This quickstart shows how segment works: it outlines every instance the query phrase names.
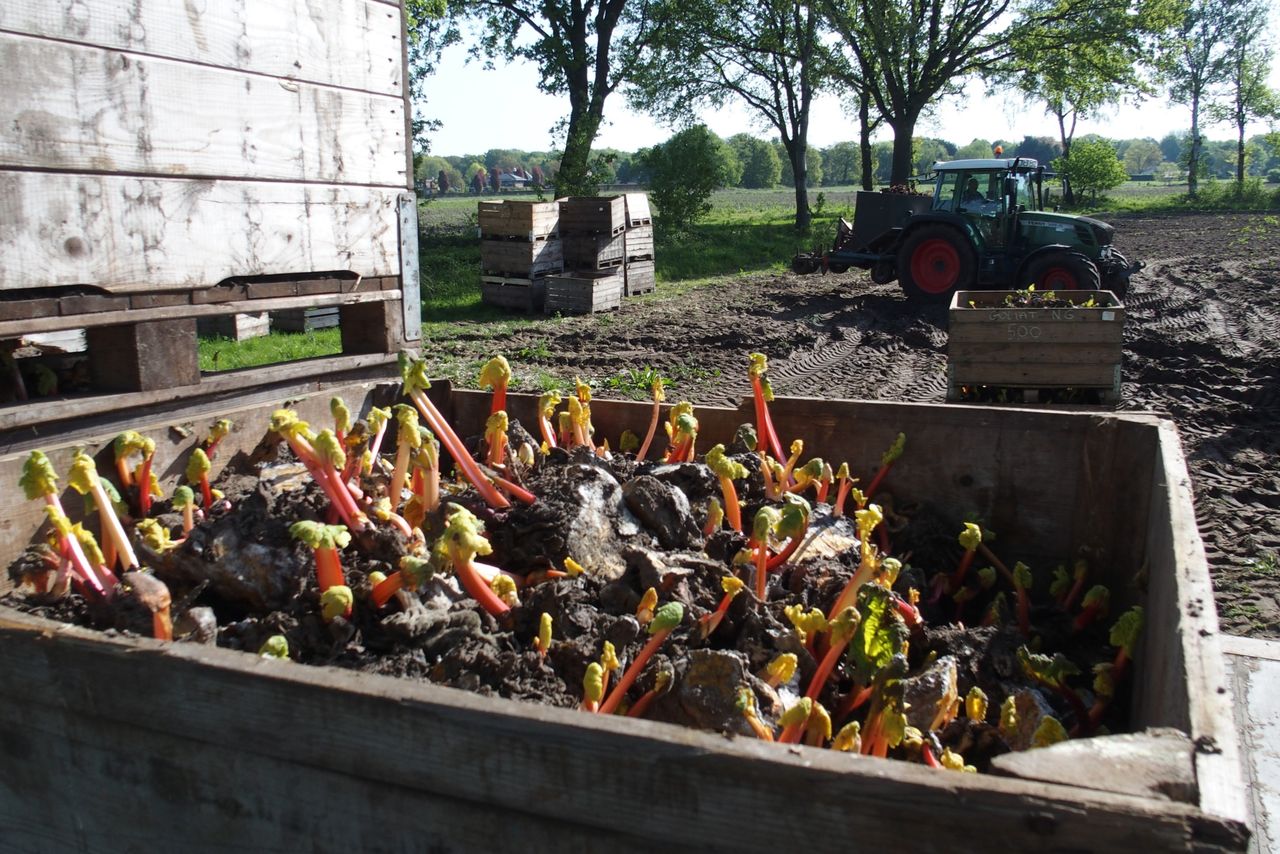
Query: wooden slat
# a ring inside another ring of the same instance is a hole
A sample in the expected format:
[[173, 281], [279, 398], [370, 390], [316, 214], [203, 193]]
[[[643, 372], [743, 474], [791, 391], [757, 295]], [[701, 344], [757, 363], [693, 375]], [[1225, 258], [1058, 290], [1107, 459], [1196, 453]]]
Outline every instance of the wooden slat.
[[1123, 351], [1122, 344], [1117, 342], [1085, 342], [1069, 343], [1035, 342], [1011, 346], [1007, 343], [990, 343], [980, 342], [968, 343], [955, 354], [948, 354], [948, 365], [955, 366], [972, 363], [1022, 362], [1026, 363], [1059, 364], [1065, 361], [1082, 364], [1104, 365], [1111, 369], [1121, 360]]
[[141, 308], [71, 316], [41, 318], [29, 320], [0, 322], [0, 338], [9, 337], [26, 332], [38, 332], [74, 328], [90, 328], [148, 321], [289, 309], [301, 307], [332, 306], [369, 302], [377, 302], [401, 299], [401, 293], [398, 289], [339, 294], [326, 294], [231, 301], [200, 305], [184, 305]]
[[401, 15], [397, 6], [363, 0], [219, 0], [215, 2], [175, 2], [171, 0], [134, 0], [125, 4], [114, 0], [80, 0], [70, 5], [38, 0], [8, 0], [0, 5], [0, 30], [80, 43], [256, 73], [397, 96], [403, 94]]
[[991, 361], [968, 360], [948, 364], [948, 376], [953, 383], [966, 385], [1057, 387], [1062, 386], [1098, 387], [1113, 387], [1115, 376], [1115, 365], [1032, 363], [1024, 363], [1013, 360]]
[[1030, 321], [990, 322], [976, 323], [951, 320], [948, 327], [948, 345], [979, 343], [1038, 344], [1059, 343], [1068, 345], [1090, 343], [1114, 343], [1120, 341], [1122, 336], [1122, 327], [1116, 324], [1100, 323], [1056, 324]]
[[0, 113], [10, 118], [0, 125], [0, 163], [15, 167], [170, 176], [224, 177], [406, 187], [404, 103], [400, 96], [348, 91], [133, 54], [0, 32], [0, 66], [6, 69], [4, 86], [0, 88]]
[[[492, 805], [496, 816], [533, 805], [548, 820], [595, 827], [611, 834], [644, 818], [645, 837], [655, 849], [786, 851], [799, 839], [856, 839], [860, 850], [900, 851], [916, 845], [916, 836], [945, 828], [945, 844], [919, 838], [919, 850], [990, 851], [994, 831], [1007, 850], [1189, 851], [1215, 823], [1188, 805], [1045, 783], [939, 772], [911, 764], [721, 736], [647, 721], [507, 701], [390, 677], [284, 664], [216, 648], [103, 638], [83, 630], [59, 628], [51, 639], [45, 622], [0, 612], [0, 640], [9, 654], [0, 659], [0, 683], [21, 688], [22, 702], [36, 715], [41, 707], [61, 708], [87, 721], [102, 720], [198, 743], [198, 750], [228, 745], [239, 754], [268, 758], [259, 768], [275, 770], [277, 761], [319, 768], [364, 783], [370, 796], [342, 802], [348, 819], [364, 828], [380, 824], [377, 793], [391, 786], [430, 800]], [[38, 740], [23, 740], [21, 775], [49, 761]], [[554, 840], [529, 839], [528, 850], [558, 850]], [[148, 784], [160, 797], [169, 778], [153, 776]], [[40, 792], [18, 790], [13, 794], [34, 806]], [[324, 709], [322, 716], [298, 715], [298, 709]]]
[[227, 277], [346, 270], [366, 276], [387, 276], [399, 273], [399, 246], [396, 216], [397, 190], [236, 181], [186, 181], [178, 179], [42, 174], [0, 170], [0, 219], [6, 230], [4, 251], [0, 253], [0, 290], [90, 283], [114, 292], [206, 287]]

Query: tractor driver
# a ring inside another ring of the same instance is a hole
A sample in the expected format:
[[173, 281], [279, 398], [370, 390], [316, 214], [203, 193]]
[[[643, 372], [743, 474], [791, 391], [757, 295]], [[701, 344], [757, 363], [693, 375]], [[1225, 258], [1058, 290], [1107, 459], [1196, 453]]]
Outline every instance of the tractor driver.
[[972, 177], [967, 181], [962, 198], [962, 202], [968, 204], [984, 204], [989, 200], [979, 191], [977, 178]]

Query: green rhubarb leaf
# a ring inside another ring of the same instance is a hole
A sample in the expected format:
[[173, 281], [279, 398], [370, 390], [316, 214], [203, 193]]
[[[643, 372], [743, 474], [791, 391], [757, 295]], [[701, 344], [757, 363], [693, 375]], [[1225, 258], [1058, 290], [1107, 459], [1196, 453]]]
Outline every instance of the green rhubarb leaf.
[[508, 384], [512, 375], [511, 367], [508, 361], [504, 356], [498, 355], [486, 362], [479, 372], [477, 383], [481, 389], [495, 389], [500, 387], [505, 388]]
[[1080, 669], [1062, 653], [1055, 653], [1052, 657], [1032, 652], [1024, 645], [1017, 650], [1018, 659], [1025, 673], [1030, 677], [1049, 687], [1057, 688], [1065, 684], [1067, 677], [1080, 674]]
[[982, 540], [982, 535], [981, 528], [977, 525], [969, 522], [965, 522], [963, 531], [958, 536], [959, 544], [967, 551], [975, 551]]
[[1132, 657], [1134, 647], [1141, 633], [1143, 622], [1143, 609], [1139, 606], [1135, 606], [1120, 616], [1111, 630], [1109, 638], [1111, 644], [1124, 650], [1127, 656]]
[[29, 500], [41, 499], [48, 495], [58, 493], [57, 483], [58, 477], [50, 461], [45, 453], [36, 450], [31, 452], [23, 467], [23, 472], [19, 480], [19, 484]]
[[869, 683], [877, 673], [889, 664], [895, 656], [903, 654], [905, 645], [909, 637], [909, 631], [895, 607], [892, 592], [876, 584], [866, 584], [859, 589], [857, 609], [861, 619], [849, 645], [848, 655], [858, 681], [864, 684]]
[[352, 423], [351, 412], [341, 397], [335, 395], [329, 402], [330, 411], [335, 423], [335, 429], [344, 433], [348, 432], [351, 428]]
[[779, 537], [793, 538], [804, 534], [808, 527], [811, 514], [811, 508], [807, 500], [797, 494], [787, 493], [783, 495], [783, 504], [775, 530]]
[[398, 356], [398, 364], [402, 379], [403, 393], [407, 395], [415, 391], [427, 391], [431, 386], [427, 373], [427, 366], [425, 360], [415, 359], [409, 351], [401, 351]]
[[289, 529], [291, 535], [313, 549], [327, 548], [334, 549], [345, 548], [350, 542], [350, 533], [344, 525], [328, 525], [314, 520], [303, 520], [292, 524]]
[[660, 632], [672, 630], [682, 622], [684, 612], [683, 604], [673, 601], [660, 606], [655, 613], [647, 628], [650, 635], [654, 635]]

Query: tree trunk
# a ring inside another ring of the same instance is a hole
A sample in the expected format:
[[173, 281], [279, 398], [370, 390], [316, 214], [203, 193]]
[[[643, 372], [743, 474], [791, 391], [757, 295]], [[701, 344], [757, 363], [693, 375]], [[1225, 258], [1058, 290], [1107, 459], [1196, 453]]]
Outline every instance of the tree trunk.
[[1240, 121], [1237, 125], [1238, 129], [1237, 150], [1237, 183], [1242, 186], [1245, 178], [1245, 121]]
[[565, 146], [559, 170], [555, 178], [556, 196], [571, 196], [594, 195], [598, 189], [591, 174], [590, 161], [591, 147], [597, 133], [603, 113], [603, 98], [597, 112], [594, 105], [580, 113], [571, 113], [566, 136]]
[[915, 116], [905, 116], [889, 122], [894, 131], [894, 137], [892, 163], [890, 185], [899, 185], [906, 184], [913, 171], [913, 135], [915, 120]]
[[1197, 194], [1198, 184], [1198, 170], [1200, 155], [1201, 138], [1199, 132], [1199, 95], [1194, 93], [1191, 99], [1192, 114], [1190, 148], [1188, 154], [1188, 195], [1193, 197]]
[[804, 234], [809, 231], [811, 222], [811, 212], [808, 205], [807, 184], [807, 147], [806, 140], [802, 138], [794, 138], [784, 142], [792, 165], [794, 182], [796, 210], [795, 217], [795, 229], [797, 233]]
[[[1070, 150], [1076, 123], [1076, 117], [1074, 113], [1070, 133], [1066, 128], [1064, 112], [1058, 112], [1057, 115], [1060, 133], [1060, 138], [1063, 148], [1062, 158], [1065, 163], [1069, 162]], [[1069, 206], [1074, 203], [1074, 192], [1065, 168], [1062, 175], [1063, 195], [1063, 203]]]
[[871, 191], [874, 187], [874, 172], [873, 153], [871, 139], [872, 128], [869, 117], [870, 113], [870, 99], [868, 91], [864, 88], [859, 93], [859, 122], [861, 166], [861, 185], [864, 190]]

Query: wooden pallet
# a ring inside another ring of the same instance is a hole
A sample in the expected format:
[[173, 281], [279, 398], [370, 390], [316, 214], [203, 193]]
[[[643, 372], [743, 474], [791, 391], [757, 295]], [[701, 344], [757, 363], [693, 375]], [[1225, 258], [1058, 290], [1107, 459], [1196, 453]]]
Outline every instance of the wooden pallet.
[[624, 234], [625, 256], [628, 262], [635, 260], [654, 260], [654, 244], [653, 229], [651, 225], [641, 225], [639, 226], [629, 226]]
[[564, 267], [571, 270], [588, 269], [605, 269], [622, 266], [625, 259], [625, 239], [623, 233], [612, 236], [600, 234], [566, 234], [562, 241], [564, 245]]
[[338, 326], [340, 321], [338, 306], [328, 306], [299, 309], [292, 309], [273, 313], [272, 323], [273, 327], [280, 331], [297, 332], [308, 332]]
[[612, 236], [620, 235], [626, 229], [626, 203], [624, 197], [620, 195], [611, 197], [570, 197], [559, 200], [561, 233], [565, 235], [574, 234], [598, 234]]
[[203, 337], [217, 337], [240, 341], [269, 334], [271, 325], [269, 312], [240, 313], [229, 315], [197, 319], [197, 334]]
[[656, 289], [654, 261], [639, 261], [635, 262], [629, 261], [624, 268], [624, 296], [636, 296], [652, 292]]
[[556, 202], [537, 202], [502, 200], [486, 200], [478, 202], [478, 223], [481, 235], [485, 237], [507, 237], [530, 241], [543, 240], [555, 235], [559, 232], [560, 208]]
[[544, 306], [545, 313], [577, 314], [603, 312], [620, 308], [624, 285], [620, 269], [606, 271], [576, 271], [571, 275], [553, 276], [546, 279], [546, 296]]
[[624, 195], [626, 207], [626, 224], [628, 228], [652, 225], [652, 220], [647, 195], [643, 193], [628, 193]]
[[546, 291], [546, 278], [523, 278], [492, 276], [483, 276], [481, 280], [481, 290], [482, 302], [506, 309], [519, 310], [529, 313], [539, 313], [543, 311]]

